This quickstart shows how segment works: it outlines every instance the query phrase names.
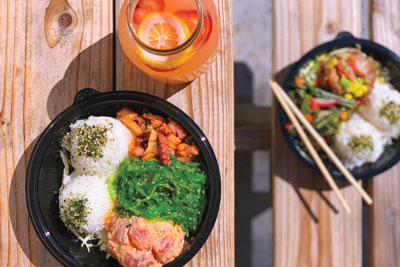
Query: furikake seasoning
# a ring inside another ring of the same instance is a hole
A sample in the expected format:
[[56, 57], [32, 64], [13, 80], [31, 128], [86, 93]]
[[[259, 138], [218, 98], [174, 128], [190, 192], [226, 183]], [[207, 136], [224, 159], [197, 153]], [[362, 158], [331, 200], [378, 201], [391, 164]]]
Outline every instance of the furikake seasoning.
[[350, 147], [353, 151], [358, 152], [368, 149], [371, 149], [372, 151], [373, 145], [373, 141], [371, 136], [367, 135], [362, 135], [360, 136], [353, 136], [349, 144]]
[[92, 158], [103, 158], [102, 148], [106, 145], [107, 141], [107, 135], [108, 127], [95, 125], [87, 125], [86, 123], [76, 129], [76, 136], [78, 137], [77, 150], [80, 156], [84, 156]]
[[72, 230], [77, 230], [83, 225], [87, 223], [87, 216], [91, 213], [91, 208], [87, 204], [88, 200], [85, 195], [81, 195], [73, 197], [64, 199], [65, 206], [62, 210], [62, 214], [64, 218], [64, 222], [67, 227]]
[[380, 117], [386, 117], [388, 121], [392, 124], [396, 124], [398, 121], [400, 117], [400, 105], [396, 104], [392, 102], [390, 102], [386, 104], [380, 109], [379, 114]]

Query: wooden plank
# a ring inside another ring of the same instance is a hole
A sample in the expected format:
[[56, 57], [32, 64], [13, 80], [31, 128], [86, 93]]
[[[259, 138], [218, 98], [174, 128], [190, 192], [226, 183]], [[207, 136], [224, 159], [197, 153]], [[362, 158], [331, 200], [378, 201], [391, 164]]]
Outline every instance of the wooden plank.
[[[274, 267], [299, 266], [347, 266], [356, 267], [362, 265], [361, 252], [361, 199], [356, 190], [344, 183], [339, 183], [342, 192], [352, 211], [351, 215], [346, 214], [339, 202], [322, 177], [316, 174], [297, 159], [281, 136], [277, 114], [276, 101], [273, 108], [272, 155], [272, 185], [274, 216]], [[274, 0], [274, 71], [279, 72], [297, 60], [306, 52], [318, 44], [334, 38], [339, 31], [346, 30], [352, 32], [356, 35], [360, 34], [360, 0], [345, 1], [311, 0], [304, 1]]]
[[[400, 254], [399, 256], [400, 247], [400, 182], [399, 178], [400, 174], [400, 166], [399, 164], [388, 171], [368, 181], [368, 188], [370, 193], [374, 200], [374, 205], [369, 208], [369, 266], [373, 267], [386, 266], [400, 266]], [[400, 7], [400, 0], [384, 0], [382, 1], [372, 1], [371, 10], [372, 17], [371, 26], [372, 39], [377, 42], [389, 48], [399, 55], [400, 53], [400, 30], [399, 25], [400, 17], [399, 13]]]
[[239, 104], [235, 104], [235, 150], [249, 151], [254, 150], [270, 150], [271, 132], [271, 112], [270, 108], [252, 106], [248, 105]]
[[71, 103], [76, 92], [81, 88], [90, 86], [102, 91], [112, 89], [112, 37], [113, 25], [111, 0], [101, 1], [58, 0], [42, 1], [19, 0], [15, 1], [0, 0], [0, 149], [0, 266], [59, 266], [55, 259], [49, 254], [39, 240], [28, 218], [25, 196], [25, 175], [26, 167], [35, 139], [54, 117]]
[[271, 144], [270, 145], [271, 135], [271, 129], [269, 125], [264, 126], [235, 126], [235, 151], [244, 151], [265, 150], [270, 150]]
[[[117, 89], [141, 91], [153, 94], [166, 99], [179, 107], [191, 117], [203, 130], [214, 148], [219, 164], [222, 182], [222, 195], [219, 216], [213, 231], [205, 245], [187, 266], [234, 266], [234, 143], [234, 120], [233, 101], [234, 97], [233, 84], [232, 32], [232, 0], [216, 0], [215, 4], [219, 12], [221, 32], [216, 59], [207, 72], [187, 86], [163, 84], [152, 79], [135, 67], [124, 54], [118, 43], [116, 49], [116, 79]], [[120, 10], [123, 0], [116, 0], [116, 11]]]

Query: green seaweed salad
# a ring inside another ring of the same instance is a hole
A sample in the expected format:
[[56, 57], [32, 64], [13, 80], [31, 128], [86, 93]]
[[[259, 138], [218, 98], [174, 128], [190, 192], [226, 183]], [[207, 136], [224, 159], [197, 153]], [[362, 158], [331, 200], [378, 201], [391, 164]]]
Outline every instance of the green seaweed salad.
[[120, 163], [116, 176], [108, 180], [111, 197], [118, 202], [117, 210], [120, 215], [131, 216], [142, 216], [148, 220], [163, 221], [171, 221], [181, 226], [188, 236], [197, 232], [200, 223], [207, 203], [206, 194], [206, 190], [207, 176], [203, 170], [202, 164], [197, 162], [179, 162], [176, 157], [170, 155], [172, 161], [167, 165], [163, 165], [160, 161], [156, 160], [143, 161], [135, 157], [126, 158]]

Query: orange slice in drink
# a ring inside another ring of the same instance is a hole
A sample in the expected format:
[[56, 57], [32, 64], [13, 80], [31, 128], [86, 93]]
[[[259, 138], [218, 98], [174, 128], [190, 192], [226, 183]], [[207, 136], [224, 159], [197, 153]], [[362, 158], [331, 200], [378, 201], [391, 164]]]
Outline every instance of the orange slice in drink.
[[178, 17], [172, 14], [164, 12], [155, 12], [147, 15], [140, 24], [138, 29], [137, 34], [141, 41], [153, 48], [158, 49], [172, 49], [177, 47], [186, 41], [188, 37], [188, 30], [186, 24], [181, 21]]

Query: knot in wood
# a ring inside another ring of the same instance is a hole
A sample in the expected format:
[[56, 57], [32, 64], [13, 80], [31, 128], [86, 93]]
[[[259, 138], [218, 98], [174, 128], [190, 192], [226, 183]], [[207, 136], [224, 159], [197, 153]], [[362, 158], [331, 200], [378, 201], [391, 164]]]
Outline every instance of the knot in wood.
[[59, 16], [58, 21], [59, 26], [63, 28], [68, 28], [72, 23], [73, 18], [72, 17], [69, 13], [63, 13], [63, 14]]

